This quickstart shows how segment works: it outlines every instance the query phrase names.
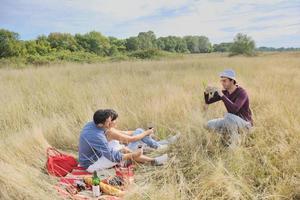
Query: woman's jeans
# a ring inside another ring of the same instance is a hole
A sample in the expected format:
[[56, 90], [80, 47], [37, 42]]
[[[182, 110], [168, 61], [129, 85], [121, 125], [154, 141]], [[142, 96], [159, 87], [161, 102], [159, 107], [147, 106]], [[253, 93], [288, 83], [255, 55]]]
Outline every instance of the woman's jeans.
[[[144, 145], [145, 144], [152, 148], [157, 149], [159, 146], [170, 143], [166, 140], [157, 141], [150, 137], [151, 136], [147, 136], [141, 139], [141, 140], [129, 143], [128, 146], [129, 149], [134, 150], [138, 149], [139, 144], [140, 145]], [[143, 128], [139, 128], [134, 131], [133, 136], [136, 135], [138, 135], [144, 132], [145, 130], [141, 129]]]

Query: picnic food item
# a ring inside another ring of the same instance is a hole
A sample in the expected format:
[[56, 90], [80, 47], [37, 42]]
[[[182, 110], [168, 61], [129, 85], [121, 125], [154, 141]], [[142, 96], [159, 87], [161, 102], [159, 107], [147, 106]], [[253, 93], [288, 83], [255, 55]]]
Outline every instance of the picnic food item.
[[76, 186], [78, 191], [81, 191], [86, 189], [86, 186], [84, 182], [80, 180], [76, 180], [78, 181], [75, 181]]
[[87, 184], [89, 186], [93, 185], [92, 184], [92, 177], [88, 176], [86, 176], [83, 178], [86, 185]]
[[108, 180], [108, 184], [110, 185], [117, 186], [121, 186], [125, 184], [123, 178], [118, 176], [115, 176], [109, 179]]
[[100, 182], [100, 178], [98, 176], [96, 171], [94, 171], [92, 179], [92, 188], [93, 196], [96, 197], [100, 196], [101, 195], [100, 190], [100, 185], [99, 187]]
[[106, 184], [102, 182], [100, 182], [100, 187], [102, 191], [106, 194], [112, 195], [120, 197], [120, 196], [124, 196], [125, 194], [125, 192], [118, 189], [110, 185]]
[[105, 179], [104, 179], [100, 181], [106, 184], [110, 185], [122, 191], [126, 190], [127, 189], [129, 185], [128, 181], [125, 180], [121, 177], [114, 175], [116, 176], [111, 176]]

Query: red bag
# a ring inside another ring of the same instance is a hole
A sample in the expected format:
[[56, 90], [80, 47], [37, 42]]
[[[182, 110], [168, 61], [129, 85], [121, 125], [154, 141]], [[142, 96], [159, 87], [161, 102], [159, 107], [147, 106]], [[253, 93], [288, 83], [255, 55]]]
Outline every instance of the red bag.
[[64, 154], [60, 152], [57, 149], [50, 147], [47, 150], [47, 159], [46, 168], [49, 174], [51, 175], [60, 177], [65, 176], [75, 168], [78, 164], [77, 160], [72, 156], [70, 155]]

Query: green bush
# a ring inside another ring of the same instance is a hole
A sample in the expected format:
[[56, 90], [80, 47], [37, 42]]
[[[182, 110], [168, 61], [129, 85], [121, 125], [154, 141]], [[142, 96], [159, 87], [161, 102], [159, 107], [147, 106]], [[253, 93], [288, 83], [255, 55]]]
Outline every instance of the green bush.
[[234, 39], [234, 41], [230, 48], [230, 52], [231, 52], [229, 56], [242, 55], [250, 56], [254, 56], [256, 54], [255, 49], [255, 43], [253, 39], [245, 34], [239, 33], [238, 33]]
[[26, 64], [41, 65], [48, 65], [52, 62], [56, 60], [55, 57], [54, 57], [50, 55], [46, 56], [34, 55], [28, 55], [26, 58]]
[[8, 58], [0, 58], [0, 68], [11, 68], [9, 67], [18, 68], [22, 68], [26, 66], [26, 58], [22, 57], [12, 57]]
[[133, 52], [129, 54], [129, 57], [139, 58], [140, 59], [151, 59], [158, 58], [164, 56], [164, 53], [161, 51], [157, 49], [148, 49], [146, 50], [138, 50]]
[[108, 60], [114, 62], [122, 61], [129, 60], [129, 57], [127, 55], [121, 54], [119, 54], [115, 56], [109, 58]]
[[56, 56], [58, 60], [70, 62], [88, 63], [92, 63], [102, 61], [103, 59], [103, 57], [97, 55], [92, 53], [80, 51], [81, 52], [72, 52], [65, 51], [61, 52], [58, 52], [54, 55]]
[[61, 51], [57, 51], [59, 52], [54, 52], [50, 54], [44, 56], [38, 55], [28, 55], [26, 59], [26, 64], [41, 65], [46, 65], [52, 63], [71, 62], [87, 63], [91, 63], [98, 62], [103, 60], [103, 58], [94, 54], [86, 52], [79, 52]]

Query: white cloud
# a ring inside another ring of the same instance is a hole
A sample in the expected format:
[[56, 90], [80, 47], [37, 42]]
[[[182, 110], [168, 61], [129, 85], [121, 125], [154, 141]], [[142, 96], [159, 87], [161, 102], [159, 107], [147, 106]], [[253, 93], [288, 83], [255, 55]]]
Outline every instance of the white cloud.
[[75, 9], [88, 10], [98, 15], [103, 15], [112, 20], [120, 22], [123, 21], [136, 19], [138, 18], [152, 15], [162, 9], [175, 9], [179, 8], [184, 5], [189, 1], [185, 0], [128, 0], [90, 0], [88, 1], [76, 0], [66, 2], [67, 5]]
[[[264, 1], [260, 3], [262, 1], [254, 1], [249, 4], [242, 3], [242, 1], [226, 1], [222, 2], [218, 1], [213, 2], [209, 1], [200, 1], [190, 4], [188, 13], [170, 18], [166, 18], [148, 23], [141, 21], [134, 22], [126, 29], [133, 34], [139, 30], [154, 30], [156, 34], [160, 36], [173, 35], [206, 35], [214, 42], [231, 41], [236, 33], [241, 32], [248, 34], [254, 38], [257, 41], [258, 45], [263, 45], [265, 39], [267, 40], [299, 34], [300, 26], [300, 14], [296, 12], [297, 8], [284, 6], [285, 5], [275, 4], [281, 1]], [[285, 7], [284, 10], [280, 8]]]
[[[272, 39], [274, 45], [284, 46], [289, 37], [291, 37], [289, 43], [300, 46], [299, 30], [300, 28], [300, 2], [296, 0], [287, 1], [277, 0], [253, 0], [248, 2], [240, 0], [142, 0], [91, 0], [87, 1], [79, 0], [47, 0], [43, 1], [37, 0], [17, 0], [13, 2], [2, 3], [8, 12], [2, 12], [0, 19], [0, 25], [9, 23], [13, 25], [18, 29], [27, 32], [45, 30], [39, 34], [55, 31], [76, 33], [77, 32], [87, 32], [91, 30], [96, 30], [105, 34], [113, 35], [119, 37], [126, 37], [134, 35], [142, 31], [153, 30], [158, 36], [175, 35], [206, 35], [215, 43], [226, 41], [231, 41], [236, 33], [241, 32], [248, 34], [254, 38], [259, 45], [272, 44]], [[5, 19], [10, 21], [1, 21]]]

